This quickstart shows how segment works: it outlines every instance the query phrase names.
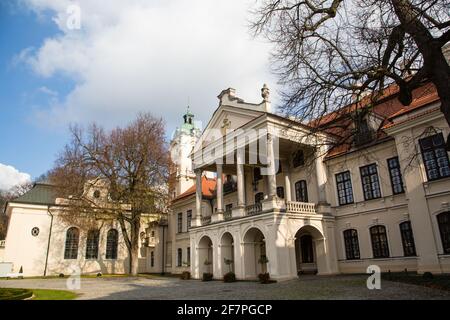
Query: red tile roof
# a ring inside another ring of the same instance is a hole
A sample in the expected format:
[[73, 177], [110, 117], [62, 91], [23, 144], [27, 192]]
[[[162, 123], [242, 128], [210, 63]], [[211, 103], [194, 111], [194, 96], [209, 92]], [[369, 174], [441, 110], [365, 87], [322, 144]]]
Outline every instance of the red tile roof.
[[[440, 99], [435, 87], [432, 83], [428, 82], [413, 91], [413, 98], [412, 103], [408, 106], [403, 106], [398, 99], [397, 95], [399, 91], [398, 86], [394, 84], [385, 89], [382, 96], [372, 108], [373, 113], [383, 119], [380, 129], [376, 133], [376, 138], [369, 144], [362, 146], [365, 147], [375, 144], [389, 138], [382, 129], [391, 126], [394, 118], [425, 106]], [[359, 103], [355, 103], [340, 109], [321, 118], [321, 119], [312, 121], [311, 124], [316, 126], [317, 129], [326, 133], [332, 133], [341, 137], [341, 141], [335, 147], [331, 148], [326, 158], [328, 158], [344, 154], [348, 152], [352, 149], [353, 141], [351, 129], [352, 120], [347, 116], [353, 111], [367, 107], [369, 102], [368, 97], [364, 97]]]
[[[212, 198], [214, 194], [216, 187], [216, 179], [210, 179], [204, 176], [202, 178], [202, 193], [203, 197], [210, 198]], [[180, 195], [176, 197], [173, 201], [176, 201], [190, 196], [195, 194], [196, 192], [196, 186], [194, 183], [194, 185], [190, 187], [190, 188]]]

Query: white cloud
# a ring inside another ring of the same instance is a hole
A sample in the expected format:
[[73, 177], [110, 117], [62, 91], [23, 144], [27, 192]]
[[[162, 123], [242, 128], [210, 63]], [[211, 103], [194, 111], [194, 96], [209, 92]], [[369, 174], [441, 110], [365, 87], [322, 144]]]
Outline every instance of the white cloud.
[[[44, 41], [40, 48], [35, 50], [25, 49], [21, 56], [39, 76], [46, 77], [62, 74], [75, 80], [75, 86], [70, 93], [38, 111], [39, 121], [63, 124], [76, 121], [83, 122], [95, 120], [107, 125], [116, 125], [133, 118], [137, 111], [148, 111], [167, 120], [170, 128], [178, 124], [189, 98], [192, 110], [205, 122], [218, 104], [216, 96], [223, 88], [236, 87], [238, 96], [251, 101], [260, 101], [260, 88], [264, 82], [268, 82], [274, 94], [276, 87], [268, 65], [269, 48], [267, 44], [252, 39], [248, 29], [249, 5], [255, 1], [229, 0], [162, 0], [158, 1], [138, 0], [106, 0], [102, 1], [82, 0], [76, 2], [68, 0], [22, 0], [28, 7], [40, 14], [50, 11], [62, 33]], [[81, 30], [67, 30], [66, 23], [67, 17], [66, 8], [73, 3], [79, 3], [81, 10]]]
[[25, 183], [31, 181], [31, 177], [29, 174], [20, 172], [15, 168], [14, 167], [9, 165], [5, 165], [0, 163], [0, 190], [8, 190], [13, 187], [19, 184]]

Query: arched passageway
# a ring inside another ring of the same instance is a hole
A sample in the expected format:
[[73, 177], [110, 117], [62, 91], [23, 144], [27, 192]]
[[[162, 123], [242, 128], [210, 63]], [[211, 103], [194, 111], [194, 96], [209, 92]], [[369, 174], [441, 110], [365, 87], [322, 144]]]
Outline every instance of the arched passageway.
[[268, 260], [267, 262], [265, 239], [264, 235], [259, 229], [255, 228], [250, 228], [246, 233], [243, 239], [244, 251], [244, 277], [247, 279], [252, 279], [257, 278], [258, 274], [268, 272], [267, 266]]
[[295, 251], [297, 271], [298, 274], [316, 274], [319, 268], [324, 261], [324, 242], [322, 233], [314, 227], [310, 226], [304, 226], [298, 230], [295, 236]]
[[205, 273], [209, 273], [213, 274], [213, 245], [212, 240], [207, 236], [203, 236], [199, 242], [198, 247], [198, 257], [200, 272], [200, 274]]
[[234, 248], [234, 241], [232, 235], [228, 232], [224, 233], [224, 234], [221, 239], [221, 247], [220, 245], [221, 253], [222, 273], [225, 274], [229, 272], [235, 272], [234, 263], [235, 265]]

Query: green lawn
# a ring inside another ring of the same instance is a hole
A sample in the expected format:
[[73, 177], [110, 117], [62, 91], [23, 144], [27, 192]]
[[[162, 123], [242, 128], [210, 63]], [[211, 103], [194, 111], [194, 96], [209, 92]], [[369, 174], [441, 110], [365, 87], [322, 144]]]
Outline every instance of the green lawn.
[[33, 300], [72, 300], [76, 298], [77, 294], [73, 292], [69, 291], [57, 290], [50, 290], [36, 289], [32, 289], [32, 291], [34, 295]]
[[57, 290], [32, 289], [22, 289], [4, 288], [0, 288], [0, 300], [22, 300], [28, 298], [34, 295], [33, 300], [71, 300], [76, 298], [77, 294], [71, 291]]

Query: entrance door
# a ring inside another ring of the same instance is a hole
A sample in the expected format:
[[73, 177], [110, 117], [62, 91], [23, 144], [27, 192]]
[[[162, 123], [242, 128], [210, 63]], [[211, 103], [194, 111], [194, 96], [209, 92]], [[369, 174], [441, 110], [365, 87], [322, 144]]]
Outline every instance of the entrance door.
[[312, 235], [307, 234], [303, 234], [305, 235], [301, 235], [299, 239], [296, 239], [296, 246], [297, 266], [297, 270], [299, 274], [305, 274], [303, 273], [314, 274], [318, 271], [317, 270], [313, 241]]

